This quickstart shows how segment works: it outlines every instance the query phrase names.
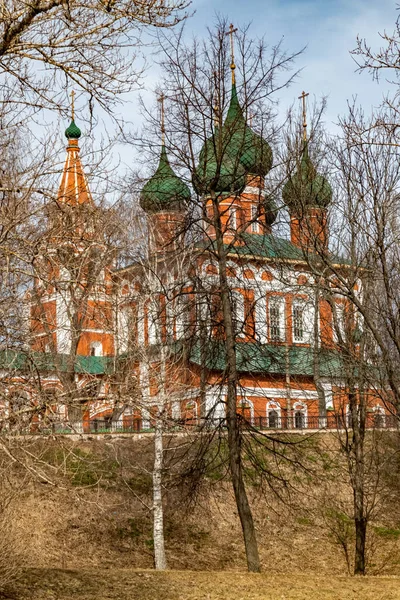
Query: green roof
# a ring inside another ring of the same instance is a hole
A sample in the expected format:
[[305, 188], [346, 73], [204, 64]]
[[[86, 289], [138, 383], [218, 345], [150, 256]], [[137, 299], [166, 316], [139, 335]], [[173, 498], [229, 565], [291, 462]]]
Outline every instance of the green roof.
[[[250, 256], [255, 258], [264, 258], [304, 262], [306, 257], [303, 249], [294, 244], [288, 239], [277, 237], [272, 234], [241, 233], [236, 239], [239, 244], [225, 244], [225, 248], [229, 249], [229, 254], [239, 256]], [[205, 250], [216, 251], [216, 244], [214, 241], [206, 240], [202, 243], [198, 243], [197, 246]], [[341, 257], [331, 254], [329, 260], [337, 264], [349, 264], [349, 261]], [[318, 260], [318, 254], [314, 257]]]
[[[314, 351], [313, 347], [295, 346], [290, 346], [288, 350], [285, 345], [262, 344], [241, 342], [236, 344], [237, 371], [242, 373], [265, 374], [285, 374], [287, 370], [291, 376], [314, 376]], [[322, 349], [319, 352], [319, 376], [324, 377], [339, 377], [343, 369], [343, 359], [337, 351]], [[205, 367], [211, 370], [222, 371], [226, 368], [225, 348], [223, 342], [209, 341], [206, 348], [207, 359]], [[195, 364], [200, 365], [200, 343], [195, 343], [192, 348], [190, 354], [190, 361]], [[289, 368], [287, 369], [287, 352], [289, 353]]]
[[[14, 371], [55, 371], [59, 370], [65, 372], [68, 368], [69, 356], [64, 354], [57, 354], [34, 352], [27, 352], [11, 350], [0, 351], [0, 368]], [[74, 372], [96, 375], [112, 374], [114, 366], [114, 357], [84, 356], [79, 356], [74, 357]]]
[[74, 121], [75, 120], [71, 120], [71, 122], [69, 126], [65, 131], [65, 136], [69, 139], [79, 139], [81, 135], [81, 130], [77, 126]]
[[166, 210], [179, 210], [191, 199], [191, 193], [189, 188], [174, 172], [169, 163], [165, 146], [162, 145], [158, 168], [154, 174], [147, 182], [143, 188], [140, 197], [140, 206], [147, 212], [154, 212]]

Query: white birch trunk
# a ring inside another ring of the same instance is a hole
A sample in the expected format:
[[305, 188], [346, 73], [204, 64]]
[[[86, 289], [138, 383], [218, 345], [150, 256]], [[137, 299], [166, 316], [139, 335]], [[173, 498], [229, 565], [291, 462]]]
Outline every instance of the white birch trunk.
[[165, 570], [167, 567], [165, 551], [164, 538], [163, 512], [162, 493], [162, 480], [163, 458], [163, 432], [162, 409], [157, 414], [155, 426], [154, 443], [154, 448], [155, 452], [154, 457], [153, 480], [153, 533], [155, 570]]

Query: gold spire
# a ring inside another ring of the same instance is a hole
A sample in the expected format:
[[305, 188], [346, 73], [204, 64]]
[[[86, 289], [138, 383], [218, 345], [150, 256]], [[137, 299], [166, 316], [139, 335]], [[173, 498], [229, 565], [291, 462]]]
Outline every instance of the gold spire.
[[301, 100], [302, 100], [303, 121], [303, 139], [306, 143], [307, 139], [307, 125], [306, 104], [306, 97], [309, 96], [309, 93], [305, 93], [305, 91], [303, 91], [301, 95], [297, 98]]
[[72, 90], [70, 95], [71, 97], [71, 116], [73, 122], [75, 118], [75, 92], [76, 91]]
[[214, 71], [214, 83], [215, 87], [214, 96], [213, 111], [214, 123], [214, 127], [218, 127], [219, 125], [219, 105], [218, 84], [218, 75], [217, 71]]
[[230, 36], [231, 54], [231, 64], [230, 66], [232, 74], [232, 85], [236, 84], [235, 83], [235, 70], [236, 66], [234, 60], [234, 41], [233, 37], [234, 33], [238, 31], [237, 27], [236, 30], [231, 22], [229, 29], [229, 31], [225, 34]]
[[160, 102], [160, 111], [161, 131], [162, 145], [165, 145], [165, 116], [164, 103], [165, 97], [163, 93], [159, 97], [158, 101]]

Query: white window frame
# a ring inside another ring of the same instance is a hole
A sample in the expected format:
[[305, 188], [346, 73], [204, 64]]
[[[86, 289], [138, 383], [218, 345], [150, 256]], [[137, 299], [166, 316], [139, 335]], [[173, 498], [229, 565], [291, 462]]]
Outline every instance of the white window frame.
[[[269, 340], [272, 342], [284, 342], [286, 339], [285, 314], [286, 300], [284, 297], [276, 296], [270, 296], [268, 299], [268, 318]], [[278, 308], [278, 325], [272, 325], [271, 310], [274, 306]], [[275, 326], [279, 327], [279, 335], [272, 337], [272, 330]]]
[[259, 232], [258, 211], [258, 206], [252, 203], [251, 208], [251, 229], [252, 233], [257, 233]]
[[[99, 341], [95, 341], [90, 343], [90, 356], [94, 356], [96, 357], [103, 356], [103, 346], [102, 342]], [[91, 352], [94, 351], [94, 353]]]
[[[293, 406], [293, 429], [307, 429], [308, 425], [308, 410], [307, 405], [303, 402], [295, 402]], [[296, 413], [298, 412], [302, 413], [303, 421], [303, 427], [299, 428], [296, 427]]]
[[131, 312], [132, 310], [130, 306], [126, 305], [119, 308], [118, 313], [118, 350], [123, 353], [128, 351], [130, 328], [131, 330]]
[[[339, 339], [337, 327], [339, 329], [340, 335], [344, 341], [346, 341], [345, 336], [346, 336], [345, 325], [345, 303], [339, 302], [334, 303], [334, 307], [336, 322], [334, 316], [332, 320], [333, 335], [333, 339], [335, 343], [339, 343]], [[337, 326], [335, 325], [337, 321]]]
[[277, 423], [277, 429], [280, 429], [282, 426], [281, 411], [281, 407], [278, 401], [268, 401], [266, 406], [267, 428], [269, 428], [269, 417], [270, 413], [274, 411], [276, 412], [278, 416]]
[[236, 230], [237, 228], [237, 207], [235, 206], [231, 206], [229, 212], [229, 220], [230, 228]]

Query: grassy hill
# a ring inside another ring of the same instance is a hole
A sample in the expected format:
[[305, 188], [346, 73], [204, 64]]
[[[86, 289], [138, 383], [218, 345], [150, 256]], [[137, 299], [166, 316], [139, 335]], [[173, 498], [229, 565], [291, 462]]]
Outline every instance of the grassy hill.
[[[368, 573], [378, 578], [349, 579], [343, 546], [347, 544], [351, 561], [354, 530], [346, 512], [351, 504], [351, 493], [344, 479], [338, 479], [334, 438], [306, 440], [301, 460], [308, 460], [308, 471], [288, 473], [292, 481], [287, 490], [259, 483], [250, 467], [247, 473], [248, 487], [255, 518], [263, 572], [263, 576], [247, 575], [240, 526], [230, 485], [224, 478], [224, 462], [212, 459], [193, 488], [193, 481], [181, 478], [190, 458], [186, 451], [194, 441], [179, 436], [171, 442], [167, 452], [174, 456], [165, 475], [165, 535], [169, 573], [153, 573], [153, 547], [151, 514], [147, 507], [151, 501], [152, 438], [109, 438], [73, 442], [67, 439], [17, 442], [12, 453], [20, 458], [31, 456], [31, 474], [18, 463], [9, 464], [3, 455], [0, 464], [3, 488], [13, 493], [6, 519], [12, 530], [0, 549], [0, 569], [2, 553], [24, 566], [23, 577], [8, 597], [25, 599], [110, 598], [189, 600], [194, 599], [311, 598], [400, 598], [400, 520], [397, 483], [381, 497], [370, 528]], [[323, 468], [314, 468], [316, 454], [323, 457]], [[224, 449], [219, 447], [218, 453], [223, 459]]]
[[17, 586], [10, 600], [66, 600], [133, 600], [398, 600], [400, 596], [400, 579], [395, 577], [363, 578], [307, 576], [303, 574], [279, 575], [210, 572], [208, 573], [171, 571], [162, 573], [116, 569], [83, 569], [78, 571], [42, 570], [37, 569], [25, 572], [24, 577]]

